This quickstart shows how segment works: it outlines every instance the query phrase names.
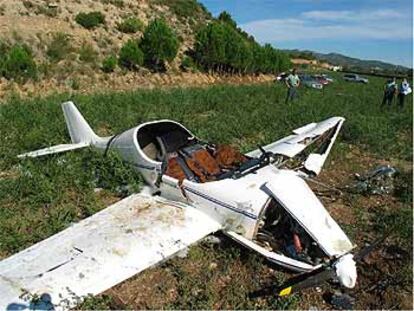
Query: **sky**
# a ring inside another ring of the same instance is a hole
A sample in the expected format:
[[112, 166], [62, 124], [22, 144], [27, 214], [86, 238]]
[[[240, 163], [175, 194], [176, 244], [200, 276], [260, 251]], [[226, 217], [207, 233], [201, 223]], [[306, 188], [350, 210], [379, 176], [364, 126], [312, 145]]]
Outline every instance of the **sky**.
[[412, 0], [198, 0], [205, 5], [214, 16], [225, 10], [231, 14], [241, 28], [255, 37], [259, 43], [270, 43], [277, 48], [310, 50], [325, 53], [334, 52], [357, 58], [381, 60], [389, 63], [413, 67], [413, 7]]

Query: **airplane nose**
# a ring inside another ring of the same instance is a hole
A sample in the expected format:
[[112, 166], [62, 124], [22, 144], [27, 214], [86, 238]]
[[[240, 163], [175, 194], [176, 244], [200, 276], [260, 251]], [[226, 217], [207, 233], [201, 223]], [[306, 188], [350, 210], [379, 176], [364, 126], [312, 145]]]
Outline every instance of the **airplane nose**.
[[352, 288], [356, 285], [357, 275], [356, 264], [353, 258], [353, 254], [347, 254], [340, 258], [335, 265], [336, 273], [339, 280], [342, 285], [348, 288]]

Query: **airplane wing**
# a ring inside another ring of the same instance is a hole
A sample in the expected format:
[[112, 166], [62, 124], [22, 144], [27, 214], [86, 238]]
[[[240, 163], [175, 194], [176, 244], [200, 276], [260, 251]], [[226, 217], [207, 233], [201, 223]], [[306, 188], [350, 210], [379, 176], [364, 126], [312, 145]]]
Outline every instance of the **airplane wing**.
[[[310, 153], [307, 157], [304, 163], [304, 167], [309, 171], [313, 172], [316, 176], [319, 174], [326, 159], [340, 130], [345, 119], [341, 117], [333, 117], [318, 123], [311, 123], [297, 129], [293, 130], [293, 134], [265, 146], [262, 149], [291, 158], [297, 155], [303, 151], [308, 147], [319, 141], [321, 142], [321, 148], [315, 152]], [[261, 155], [261, 151], [257, 149], [246, 154], [252, 157], [257, 157]]]
[[[90, 294], [96, 295], [143, 270], [163, 261], [209, 234], [221, 229], [220, 225], [191, 206], [172, 203], [161, 198], [152, 197], [142, 194], [134, 194], [114, 204], [92, 216], [77, 223], [57, 234], [30, 247], [0, 262], [0, 310], [43, 308], [67, 309], [73, 307], [81, 301], [83, 297]], [[37, 297], [42, 297], [44, 301], [39, 301]]]

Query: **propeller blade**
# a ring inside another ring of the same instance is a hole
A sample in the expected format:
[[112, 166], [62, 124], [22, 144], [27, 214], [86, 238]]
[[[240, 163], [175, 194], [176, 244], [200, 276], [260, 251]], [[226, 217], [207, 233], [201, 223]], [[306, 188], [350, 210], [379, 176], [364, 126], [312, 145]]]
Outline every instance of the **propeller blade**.
[[299, 291], [310, 287], [314, 287], [334, 277], [336, 273], [329, 267], [324, 267], [308, 273], [304, 273], [297, 276], [289, 280], [284, 284], [282, 286], [278, 285], [271, 285], [254, 292], [249, 295], [250, 298], [254, 298], [272, 295], [276, 294], [278, 296], [286, 296], [295, 293]]
[[379, 238], [369, 245], [363, 248], [357, 253], [354, 256], [355, 261], [360, 261], [366, 257], [369, 254], [382, 243], [386, 240], [385, 239], [389, 236], [389, 233], [385, 233], [382, 237]]
[[329, 267], [324, 267], [316, 271], [305, 274], [300, 275], [297, 277], [290, 280], [285, 284], [277, 289], [277, 296], [284, 296], [292, 294], [300, 291], [307, 288], [314, 287], [320, 285], [324, 282], [335, 277], [335, 273], [333, 269]]

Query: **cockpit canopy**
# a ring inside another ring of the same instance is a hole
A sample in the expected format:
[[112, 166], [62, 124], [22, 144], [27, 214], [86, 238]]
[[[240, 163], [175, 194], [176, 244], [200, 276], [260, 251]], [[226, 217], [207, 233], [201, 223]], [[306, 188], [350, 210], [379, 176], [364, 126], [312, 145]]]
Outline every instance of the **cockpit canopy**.
[[174, 152], [186, 146], [189, 142], [193, 142], [195, 138], [188, 130], [178, 123], [170, 121], [158, 121], [160, 122], [148, 123], [139, 128], [137, 134], [137, 138], [139, 146], [147, 157], [154, 161], [161, 162], [165, 160], [167, 154]]

